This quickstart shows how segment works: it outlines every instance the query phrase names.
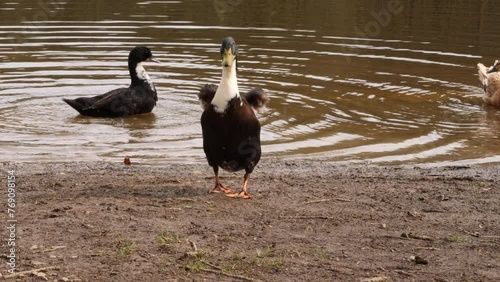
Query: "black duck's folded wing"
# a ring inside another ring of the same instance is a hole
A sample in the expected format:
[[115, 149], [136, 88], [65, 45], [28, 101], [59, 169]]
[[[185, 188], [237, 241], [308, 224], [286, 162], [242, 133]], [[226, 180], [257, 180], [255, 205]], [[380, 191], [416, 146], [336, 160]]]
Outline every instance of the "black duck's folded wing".
[[82, 111], [92, 106], [93, 105], [98, 101], [107, 95], [109, 94], [107, 93], [93, 97], [82, 97], [75, 99], [69, 99], [63, 98], [62, 100], [76, 110], [82, 115]]

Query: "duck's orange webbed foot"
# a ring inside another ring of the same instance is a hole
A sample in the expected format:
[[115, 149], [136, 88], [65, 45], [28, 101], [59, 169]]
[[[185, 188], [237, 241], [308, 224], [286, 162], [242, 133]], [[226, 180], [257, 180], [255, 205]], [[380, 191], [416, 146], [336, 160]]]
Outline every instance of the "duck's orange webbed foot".
[[253, 196], [245, 191], [242, 191], [238, 193], [230, 193], [226, 194], [227, 197], [234, 198], [251, 199], [252, 197]]
[[230, 193], [234, 193], [234, 190], [231, 189], [221, 184], [216, 185], [213, 189], [209, 190], [209, 193], [226, 193], [226, 194]]
[[230, 193], [234, 193], [234, 190], [231, 189], [221, 184], [217, 171], [215, 171], [215, 186], [210, 191], [209, 189], [209, 193], [226, 193], [226, 194]]
[[249, 173], [246, 173], [244, 179], [244, 183], [241, 192], [237, 193], [227, 193], [226, 196], [232, 198], [252, 199], [252, 195], [248, 193], [247, 192], [247, 187], [248, 183]]

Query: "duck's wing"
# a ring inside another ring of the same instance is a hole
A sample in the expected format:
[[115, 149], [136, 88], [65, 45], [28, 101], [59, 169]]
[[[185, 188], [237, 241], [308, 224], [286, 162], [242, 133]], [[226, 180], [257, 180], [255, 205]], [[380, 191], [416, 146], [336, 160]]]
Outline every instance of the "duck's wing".
[[217, 86], [213, 84], [206, 84], [200, 91], [198, 95], [199, 100], [203, 109], [204, 110], [205, 110], [210, 106], [211, 102], [213, 99], [217, 90], [218, 86]]
[[75, 99], [69, 99], [63, 98], [62, 100], [76, 110], [81, 114], [83, 114], [83, 111], [88, 108], [95, 104], [98, 101], [102, 99], [108, 95], [108, 93], [107, 93], [92, 97], [82, 97]]
[[134, 102], [131, 88], [119, 88], [106, 93], [102, 95], [100, 99], [99, 99], [89, 107], [83, 110], [86, 114], [90, 115], [94, 115], [103, 116], [123, 116], [131, 114], [130, 109], [134, 108]]
[[249, 104], [253, 109], [258, 110], [262, 108], [269, 102], [269, 98], [265, 92], [261, 88], [257, 87], [251, 90], [243, 95], [243, 97]]
[[101, 98], [94, 103], [90, 108], [96, 109], [100, 109], [109, 108], [115, 103], [118, 101], [122, 101], [130, 91], [130, 88], [119, 88], [106, 93], [106, 94], [101, 95]]
[[[258, 87], [255, 87], [248, 92], [243, 95], [243, 97], [249, 104], [253, 109], [258, 110], [262, 108], [269, 102], [269, 98], [262, 88]], [[204, 110], [208, 108], [216, 93], [218, 86], [211, 84], [206, 84], [200, 91], [198, 95], [201, 105]]]

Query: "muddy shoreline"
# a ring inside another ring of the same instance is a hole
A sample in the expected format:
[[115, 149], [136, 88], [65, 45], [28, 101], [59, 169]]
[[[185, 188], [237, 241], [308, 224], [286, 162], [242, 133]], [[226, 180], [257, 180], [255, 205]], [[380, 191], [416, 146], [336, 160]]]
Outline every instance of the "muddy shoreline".
[[[500, 166], [413, 167], [409, 166], [386, 167], [336, 164], [327, 162], [265, 159], [250, 177], [249, 191], [254, 196], [252, 200], [230, 199], [220, 194], [207, 194], [214, 181], [211, 169], [206, 164], [151, 166], [134, 164], [130, 166], [104, 162], [84, 163], [32, 164], [0, 163], [1, 187], [7, 188], [7, 171], [14, 170], [16, 175], [17, 226], [16, 235], [17, 272], [43, 269], [22, 275], [22, 281], [43, 281], [42, 275], [51, 281], [134, 281], [139, 278], [149, 281], [446, 281], [500, 281]], [[224, 185], [239, 189], [244, 174], [221, 172]], [[2, 240], [3, 276], [7, 276], [8, 248], [6, 240]], [[2, 193], [2, 207], [7, 205], [6, 193]], [[4, 227], [3, 237], [8, 238]]]

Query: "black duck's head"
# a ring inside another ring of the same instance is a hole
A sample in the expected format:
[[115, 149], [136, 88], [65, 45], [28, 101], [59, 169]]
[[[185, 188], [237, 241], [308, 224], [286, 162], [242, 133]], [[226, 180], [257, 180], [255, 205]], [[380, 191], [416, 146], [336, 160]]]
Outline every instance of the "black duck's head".
[[220, 49], [222, 60], [222, 66], [225, 68], [231, 68], [233, 64], [235, 64], [237, 60], [238, 48], [238, 47], [235, 41], [232, 37], [225, 37], [223, 41]]
[[134, 64], [138, 64], [145, 61], [152, 61], [158, 63], [160, 63], [160, 61], [154, 58], [150, 49], [146, 47], [142, 46], [139, 46], [132, 49], [129, 55], [129, 63]]
[[487, 72], [488, 74], [491, 73], [495, 72], [500, 71], [500, 61], [496, 60], [493, 66], [489, 68]]

